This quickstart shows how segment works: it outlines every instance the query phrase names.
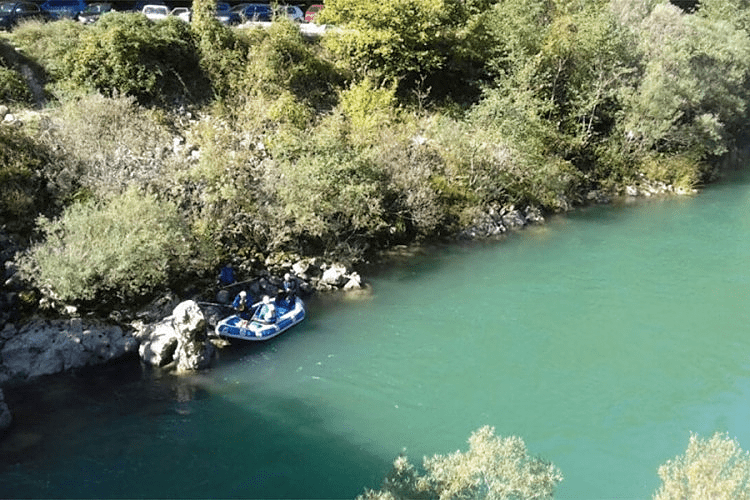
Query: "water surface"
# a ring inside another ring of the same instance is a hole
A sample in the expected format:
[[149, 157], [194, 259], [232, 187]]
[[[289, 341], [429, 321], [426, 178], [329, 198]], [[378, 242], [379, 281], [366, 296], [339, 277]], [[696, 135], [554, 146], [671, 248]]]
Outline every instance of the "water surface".
[[404, 449], [415, 464], [422, 456], [465, 449], [469, 433], [483, 425], [495, 426], [497, 434], [523, 436], [531, 453], [556, 463], [565, 476], [556, 499], [649, 498], [659, 485], [658, 466], [686, 449], [690, 432], [708, 436], [717, 431], [727, 432], [750, 450], [750, 180], [747, 176], [714, 185], [696, 197], [642, 200], [628, 205], [587, 208], [496, 242], [458, 245], [427, 251], [371, 275], [372, 293], [361, 297], [314, 299], [305, 323], [263, 345], [242, 345], [223, 351], [212, 370], [185, 377], [159, 376], [131, 360], [88, 372], [46, 379], [32, 386], [6, 389], [6, 398], [15, 410], [15, 425], [0, 444], [0, 497], [353, 498], [366, 487], [377, 488], [395, 456]]

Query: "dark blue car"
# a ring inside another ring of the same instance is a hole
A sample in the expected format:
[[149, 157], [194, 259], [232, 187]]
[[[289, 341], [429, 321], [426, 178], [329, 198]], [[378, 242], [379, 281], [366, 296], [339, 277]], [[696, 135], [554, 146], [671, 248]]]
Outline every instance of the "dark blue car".
[[88, 4], [83, 0], [48, 0], [41, 4], [41, 9], [49, 13], [53, 19], [59, 19], [66, 18], [75, 19], [78, 15], [86, 10]]
[[10, 30], [22, 20], [33, 19], [37, 19], [47, 21], [51, 19], [51, 15], [42, 10], [35, 3], [27, 2], [0, 2], [0, 29]]
[[238, 24], [242, 22], [241, 16], [237, 13], [231, 10], [231, 6], [227, 3], [223, 2], [218, 2], [216, 9], [216, 18], [223, 24], [231, 26]]
[[247, 21], [271, 21], [273, 17], [273, 10], [268, 4], [247, 4], [239, 14]]

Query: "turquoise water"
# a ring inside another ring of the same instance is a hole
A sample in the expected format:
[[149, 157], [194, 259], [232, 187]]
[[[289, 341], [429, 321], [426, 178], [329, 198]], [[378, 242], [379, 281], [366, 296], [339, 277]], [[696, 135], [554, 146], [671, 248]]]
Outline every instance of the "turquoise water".
[[658, 466], [686, 449], [691, 430], [705, 436], [725, 431], [750, 450], [750, 182], [747, 176], [712, 186], [697, 197], [643, 200], [628, 206], [595, 207], [560, 217], [500, 241], [435, 248], [371, 274], [372, 293], [357, 296], [320, 298], [311, 302], [306, 322], [263, 345], [237, 345], [223, 352], [211, 370], [186, 377], [158, 376], [132, 361], [6, 391], [6, 398], [15, 409], [16, 424], [0, 444], [0, 497], [138, 497], [353, 498], [367, 487], [376, 487], [402, 449], [417, 464], [422, 456], [465, 449], [469, 433], [483, 425], [495, 426], [497, 434], [522, 436], [531, 453], [554, 462], [564, 474], [556, 499], [649, 498], [659, 485]]

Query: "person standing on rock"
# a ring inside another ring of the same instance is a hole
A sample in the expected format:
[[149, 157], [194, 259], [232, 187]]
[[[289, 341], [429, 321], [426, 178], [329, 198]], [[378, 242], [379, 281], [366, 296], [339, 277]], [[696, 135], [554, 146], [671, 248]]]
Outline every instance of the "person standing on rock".
[[252, 316], [252, 298], [248, 299], [247, 292], [243, 290], [236, 296], [233, 302], [232, 306], [239, 316], [243, 319], [249, 320]]
[[289, 308], [293, 308], [295, 304], [297, 292], [297, 283], [295, 279], [289, 273], [284, 274], [283, 290], [285, 297], [286, 302]]

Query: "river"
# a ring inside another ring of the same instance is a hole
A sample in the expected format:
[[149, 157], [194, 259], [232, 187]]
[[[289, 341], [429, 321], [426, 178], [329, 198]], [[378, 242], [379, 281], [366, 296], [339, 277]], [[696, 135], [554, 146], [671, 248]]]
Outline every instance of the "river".
[[648, 498], [659, 487], [658, 466], [686, 450], [691, 431], [706, 437], [724, 431], [750, 450], [750, 175], [719, 182], [694, 197], [646, 199], [631, 203], [582, 209], [496, 241], [433, 248], [370, 272], [371, 294], [317, 298], [310, 302], [307, 321], [264, 345], [237, 345], [222, 351], [211, 370], [184, 377], [160, 375], [132, 360], [6, 389], [6, 399], [14, 410], [15, 424], [0, 443], [0, 497], [115, 498], [353, 498], [367, 487], [376, 488], [402, 449], [417, 465], [423, 456], [466, 449], [470, 432], [484, 425], [494, 426], [498, 435], [521, 435], [531, 454], [555, 463], [566, 477], [557, 490], [556, 499]]

